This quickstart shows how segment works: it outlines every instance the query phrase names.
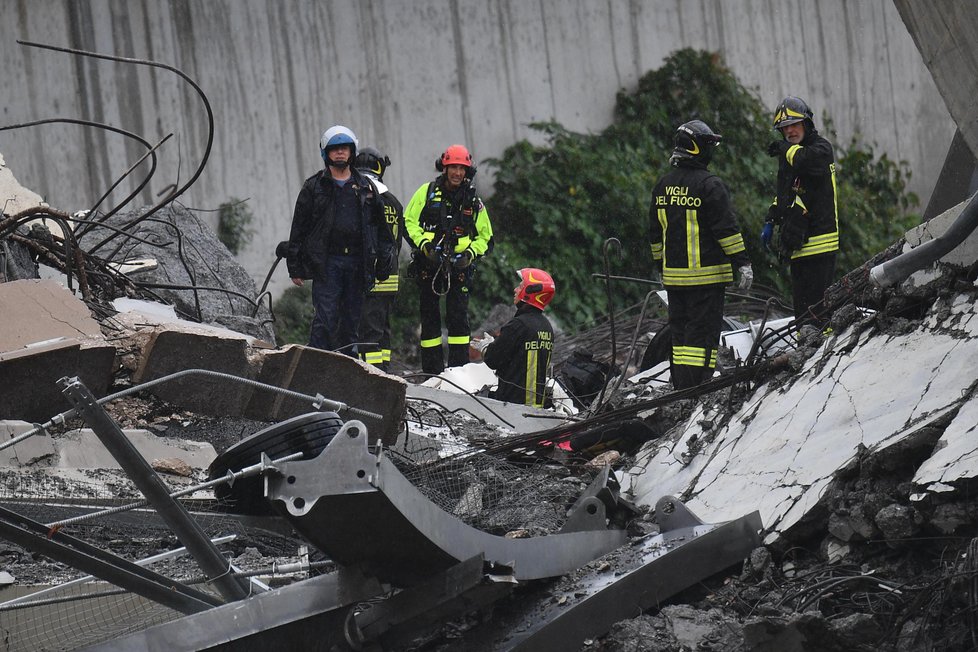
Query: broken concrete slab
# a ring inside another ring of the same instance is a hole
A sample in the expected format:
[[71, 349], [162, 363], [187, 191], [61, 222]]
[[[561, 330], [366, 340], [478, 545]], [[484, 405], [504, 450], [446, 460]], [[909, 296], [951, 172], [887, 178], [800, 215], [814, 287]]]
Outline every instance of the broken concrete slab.
[[[140, 384], [191, 369], [201, 369], [253, 380], [258, 374], [258, 363], [250, 359], [247, 336], [232, 337], [189, 331], [181, 327], [172, 326], [151, 333], [132, 379], [135, 383]], [[154, 395], [180, 408], [215, 416], [239, 416], [245, 411], [253, 390], [250, 386], [229, 379], [197, 374], [193, 374], [173, 380], [164, 382], [147, 389]]]
[[925, 488], [962, 479], [978, 477], [978, 440], [975, 436], [978, 425], [978, 399], [972, 399], [964, 404], [943, 433], [935, 448], [935, 452], [918, 469], [913, 480], [914, 484]]
[[553, 427], [559, 423], [554, 412], [519, 404], [503, 402], [483, 397], [475, 399], [466, 394], [420, 385], [408, 385], [406, 398], [415, 401], [429, 402], [451, 412], [462, 410], [470, 413], [473, 417], [501, 428], [509, 429], [516, 433], [528, 433]]
[[[206, 469], [217, 456], [213, 446], [209, 443], [159, 437], [148, 431], [140, 429], [125, 429], [123, 433], [145, 460], [177, 459], [195, 469]], [[56, 456], [51, 465], [64, 469], [116, 469], [121, 468], [93, 431], [86, 428], [69, 432], [55, 439]]]
[[[30, 465], [42, 460], [48, 459], [56, 453], [51, 436], [45, 433], [35, 435], [4, 449], [0, 451], [0, 467], [17, 467]], [[34, 425], [21, 421], [0, 421], [0, 443], [6, 442], [34, 429]]]
[[133, 329], [153, 326], [174, 325], [173, 328], [180, 331], [207, 334], [235, 339], [245, 338], [249, 345], [258, 348], [275, 348], [272, 343], [254, 336], [246, 332], [234, 330], [225, 326], [208, 323], [195, 322], [180, 318], [177, 314], [173, 306], [156, 302], [129, 298], [119, 298], [112, 301], [112, 306], [120, 313], [114, 318]]
[[[400, 431], [404, 412], [407, 384], [404, 380], [377, 370], [359, 360], [342, 354], [299, 345], [290, 345], [281, 350], [261, 352], [262, 365], [258, 380], [263, 383], [313, 396], [318, 394], [328, 399], [382, 415], [382, 422], [360, 415], [340, 414], [345, 419], [356, 418], [364, 422], [367, 427], [371, 441], [381, 440], [386, 446], [392, 444]], [[309, 402], [272, 392], [256, 390], [245, 412], [246, 417], [264, 421], [279, 421], [310, 412], [315, 409]]]
[[[146, 269], [140, 273], [139, 281], [154, 286], [154, 293], [175, 307], [178, 313], [204, 322], [221, 324], [235, 330], [243, 330], [268, 342], [274, 342], [275, 337], [269, 307], [263, 302], [256, 303], [258, 292], [253, 278], [240, 264], [206, 223], [185, 207], [172, 203], [155, 212], [153, 220], [140, 221], [134, 226], [130, 226], [137, 217], [144, 214], [146, 207], [126, 209], [110, 217], [100, 226], [80, 236], [80, 246], [84, 248], [93, 245], [109, 235], [108, 227], [125, 228], [139, 238], [128, 241], [125, 251], [115, 253], [112, 262], [121, 263], [134, 259], [154, 258], [157, 262], [156, 269]], [[176, 246], [178, 237], [194, 246]], [[170, 242], [172, 246], [160, 246]]]
[[[87, 428], [68, 432], [53, 438], [47, 434], [36, 434], [0, 452], [0, 467], [18, 467], [33, 466], [57, 469], [117, 469], [121, 468], [91, 429]], [[162, 465], [178, 469], [206, 469], [216, 457], [216, 451], [210, 443], [158, 436], [148, 430], [124, 428], [123, 432], [141, 455], [148, 460], [166, 462]], [[0, 422], [0, 442], [11, 439], [33, 429], [34, 425], [23, 421], [9, 420]]]
[[116, 348], [107, 344], [83, 344], [76, 340], [58, 340], [44, 344], [0, 354], [0, 376], [5, 384], [0, 396], [0, 419], [17, 419], [33, 422], [43, 422], [71, 407], [57, 386], [57, 381], [64, 377], [78, 377], [98, 399], [107, 392], [115, 365]]
[[[553, 427], [562, 418], [577, 413], [572, 401], [560, 385], [554, 382], [548, 382], [555, 408], [553, 410], [536, 408], [519, 403], [511, 403], [495, 400], [484, 396], [486, 389], [494, 390], [498, 385], [498, 379], [493, 371], [484, 363], [480, 361], [445, 369], [440, 375], [428, 379], [419, 386], [412, 385], [408, 389], [408, 398], [421, 401], [429, 401], [450, 411], [463, 410], [485, 422], [520, 433], [526, 433]], [[480, 394], [478, 398], [470, 396]]]
[[7, 352], [21, 349], [30, 344], [63, 338], [88, 339], [92, 338], [101, 339], [101, 330], [86, 305], [58, 283], [50, 280], [26, 279], [0, 283], [0, 311], [4, 316], [4, 327], [0, 332], [0, 352]]
[[6, 165], [2, 154], [0, 154], [0, 208], [5, 215], [14, 215], [24, 210], [45, 204], [43, 198], [36, 193], [22, 186], [14, 176], [12, 172]]
[[[919, 225], [908, 231], [905, 236], [907, 244], [904, 251], [911, 249], [936, 238], [944, 234], [961, 214], [970, 201], [971, 197], [927, 222]], [[978, 231], [974, 231], [956, 247], [941, 258], [941, 262], [962, 267], [968, 267], [978, 260]]]
[[[699, 407], [673, 442], [657, 441], [647, 446], [622, 484], [640, 504], [665, 493], [689, 496], [688, 505], [706, 519], [718, 521], [735, 517], [746, 504], [757, 506], [767, 527], [777, 534], [799, 522], [818, 502], [838, 471], [865, 454], [874, 454], [917, 434], [921, 429], [960, 408], [960, 422], [944, 434], [967, 451], [975, 408], [963, 404], [970, 403], [975, 379], [973, 362], [978, 354], [978, 320], [972, 292], [934, 303], [927, 319], [910, 332], [889, 335], [850, 328], [829, 339], [787, 386], [764, 385], [719, 432], [705, 429], [700, 422], [711, 422]], [[936, 481], [944, 475], [938, 463], [921, 465], [921, 481]], [[895, 391], [894, 382], [913, 389], [916, 400], [907, 400], [907, 391]], [[757, 460], [764, 460], [763, 470], [759, 470]], [[968, 458], [963, 453], [953, 460]]]

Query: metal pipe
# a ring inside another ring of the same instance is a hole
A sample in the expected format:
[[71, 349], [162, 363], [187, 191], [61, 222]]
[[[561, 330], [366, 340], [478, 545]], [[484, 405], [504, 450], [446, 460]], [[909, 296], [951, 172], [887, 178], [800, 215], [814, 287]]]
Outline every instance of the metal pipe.
[[978, 227], [978, 193], [976, 193], [958, 217], [943, 234], [875, 267], [870, 270], [870, 279], [878, 287], [884, 288], [892, 286], [902, 281], [918, 270], [931, 265], [956, 247]]
[[65, 378], [59, 380], [58, 385], [66, 397], [135, 484], [153, 506], [198, 563], [224, 598], [228, 600], [239, 600], [247, 597], [248, 592], [245, 586], [230, 575], [230, 564], [180, 503], [169, 496], [169, 490], [153, 469], [124, 434], [119, 426], [98, 403], [91, 391], [77, 378]]

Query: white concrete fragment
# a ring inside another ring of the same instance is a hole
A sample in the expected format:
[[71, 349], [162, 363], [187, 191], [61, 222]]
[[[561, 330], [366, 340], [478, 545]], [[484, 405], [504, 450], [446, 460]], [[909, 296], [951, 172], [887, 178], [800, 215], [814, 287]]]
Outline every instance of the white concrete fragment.
[[[217, 455], [211, 444], [157, 436], [147, 431], [138, 429], [127, 430], [122, 431], [144, 458], [148, 460], [167, 458], [175, 458], [197, 469], [206, 469]], [[67, 433], [54, 441], [57, 454], [56, 466], [60, 468], [89, 469], [116, 469], [120, 466], [91, 429], [82, 429]]]
[[921, 465], [914, 478], [914, 484], [935, 489], [939, 486], [946, 486], [947, 482], [978, 476], [978, 438], [975, 433], [978, 429], [978, 399], [972, 399], [963, 406], [944, 432], [936, 447], [933, 455]]
[[12, 172], [6, 165], [2, 154], [0, 154], [0, 208], [5, 215], [14, 215], [26, 209], [42, 205], [44, 201], [40, 195], [22, 186], [14, 176]]
[[[637, 502], [651, 505], [664, 494], [688, 496], [687, 505], [708, 523], [734, 519], [749, 509], [759, 508], [765, 527], [780, 532], [797, 522], [820, 498], [836, 472], [866, 449], [881, 450], [917, 432], [923, 426], [958, 406], [960, 399], [975, 381], [974, 360], [978, 358], [977, 320], [971, 298], [962, 296], [945, 306], [934, 306], [942, 317], [930, 316], [916, 331], [894, 336], [846, 331], [831, 339], [808, 361], [790, 387], [762, 387], [720, 432], [706, 433], [699, 424], [703, 412], [695, 412], [675, 439], [648, 443], [632, 471], [623, 477], [623, 486]], [[949, 429], [947, 452], [921, 467], [921, 479], [934, 482], [978, 474], [978, 455], [968, 441], [972, 436], [978, 408], [969, 402]], [[962, 467], [948, 466], [953, 461]]]

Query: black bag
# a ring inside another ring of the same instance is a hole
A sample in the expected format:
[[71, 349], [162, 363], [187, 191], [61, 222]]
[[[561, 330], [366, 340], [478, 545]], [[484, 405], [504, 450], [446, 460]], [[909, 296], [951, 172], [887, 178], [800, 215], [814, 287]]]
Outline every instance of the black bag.
[[600, 392], [610, 369], [610, 364], [596, 361], [591, 353], [586, 351], [574, 351], [570, 358], [563, 363], [560, 370], [559, 379], [561, 383], [579, 409], [587, 409]]

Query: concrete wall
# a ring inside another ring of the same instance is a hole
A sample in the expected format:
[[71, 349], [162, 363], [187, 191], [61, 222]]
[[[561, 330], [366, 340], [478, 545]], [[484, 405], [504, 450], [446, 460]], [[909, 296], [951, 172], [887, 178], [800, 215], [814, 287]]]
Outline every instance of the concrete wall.
[[[576, 131], [598, 131], [610, 124], [615, 91], [632, 88], [639, 77], [676, 49], [687, 46], [720, 51], [732, 69], [771, 108], [787, 93], [805, 96], [819, 117], [830, 113], [842, 142], [858, 132], [892, 158], [909, 160], [914, 169], [912, 186], [926, 202], [953, 134], [954, 124], [891, 0], [331, 0], [0, 0], [0, 86], [4, 96], [0, 126], [53, 116], [94, 119], [134, 131], [154, 143], [172, 131], [176, 136], [160, 150], [160, 169], [142, 200], [147, 204], [171, 183], [185, 183], [198, 164], [206, 141], [206, 121], [200, 100], [171, 72], [18, 46], [21, 39], [159, 61], [181, 69], [201, 85], [214, 107], [216, 133], [207, 169], [181, 201], [195, 208], [215, 208], [230, 197], [248, 198], [258, 221], [255, 241], [240, 259], [259, 283], [273, 259], [274, 244], [287, 236], [293, 202], [302, 181], [319, 167], [318, 133], [335, 122], [351, 126], [362, 142], [384, 149], [394, 161], [387, 180], [404, 202], [418, 185], [433, 176], [432, 162], [448, 143], [466, 142], [478, 161], [497, 155], [515, 140], [532, 135], [526, 123], [553, 118]], [[123, 137], [77, 126], [54, 125], [0, 133], [0, 151], [21, 183], [43, 194], [52, 205], [68, 210], [85, 209], [145, 151]], [[484, 165], [480, 186], [488, 191], [491, 176]], [[276, 275], [276, 290], [286, 284], [284, 266]]]
[[893, 0], [922, 54], [950, 112], [973, 153], [978, 153], [978, 105], [975, 101], [978, 94], [978, 48], [975, 43], [975, 36], [978, 32], [978, 15], [975, 4], [953, 0], [933, 0], [927, 3], [913, 2], [909, 0]]

